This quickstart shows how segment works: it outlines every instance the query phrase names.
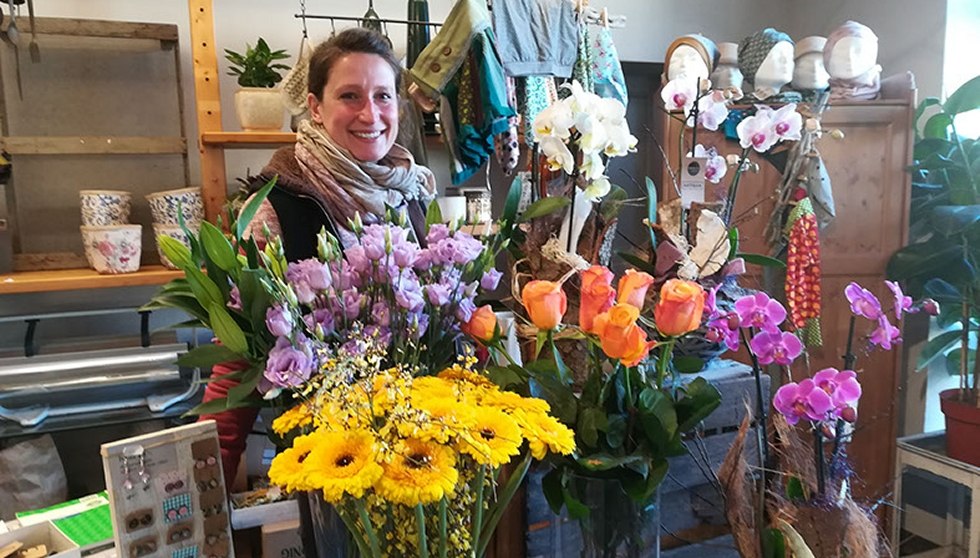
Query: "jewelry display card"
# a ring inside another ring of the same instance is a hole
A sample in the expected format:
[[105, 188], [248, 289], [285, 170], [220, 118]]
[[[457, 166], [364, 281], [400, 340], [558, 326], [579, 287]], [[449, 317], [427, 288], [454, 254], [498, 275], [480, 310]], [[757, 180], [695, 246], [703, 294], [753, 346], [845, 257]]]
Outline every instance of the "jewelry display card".
[[104, 444], [101, 448], [106, 483], [109, 496], [118, 558], [234, 558], [227, 501], [215, 421], [205, 421]]

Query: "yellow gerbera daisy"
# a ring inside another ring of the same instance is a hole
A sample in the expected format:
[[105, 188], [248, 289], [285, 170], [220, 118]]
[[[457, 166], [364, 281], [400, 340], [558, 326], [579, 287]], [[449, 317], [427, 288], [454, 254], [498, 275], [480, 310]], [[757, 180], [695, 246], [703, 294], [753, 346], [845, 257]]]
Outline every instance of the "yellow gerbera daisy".
[[440, 379], [463, 381], [475, 387], [484, 388], [493, 391], [498, 389], [496, 385], [487, 378], [480, 374], [472, 371], [458, 364], [456, 364], [441, 371], [438, 375]]
[[384, 473], [376, 485], [377, 494], [388, 501], [409, 506], [432, 503], [439, 500], [445, 495], [453, 493], [459, 474], [455, 467], [456, 455], [450, 448], [434, 442], [428, 442], [417, 439], [408, 439], [403, 442], [390, 463], [383, 464]]
[[291, 447], [283, 451], [273, 458], [268, 474], [271, 482], [282, 487], [288, 491], [306, 491], [312, 488], [307, 480], [303, 465], [312, 450], [316, 447], [317, 441], [313, 434], [296, 437]]
[[482, 400], [482, 404], [500, 408], [506, 411], [523, 411], [544, 414], [550, 412], [550, 406], [545, 400], [532, 397], [523, 397], [516, 393], [508, 391], [497, 391], [487, 393]]
[[439, 397], [424, 397], [413, 399], [414, 407], [425, 412], [425, 418], [419, 425], [405, 424], [411, 427], [410, 431], [400, 430], [402, 436], [418, 438], [424, 440], [434, 440], [441, 443], [446, 443], [450, 437], [455, 436], [459, 433], [474, 429], [474, 408], [453, 398]]
[[519, 453], [523, 439], [521, 430], [515, 420], [498, 408], [488, 407], [476, 407], [473, 412], [474, 416], [471, 427], [462, 437], [459, 446], [461, 452], [471, 455], [476, 462], [496, 467], [508, 462], [511, 458]]
[[533, 457], [539, 460], [544, 459], [548, 451], [564, 455], [572, 453], [575, 448], [574, 432], [553, 417], [543, 413], [531, 413], [518, 411], [517, 415], [524, 434], [529, 443], [529, 448]]
[[313, 434], [316, 445], [302, 464], [309, 486], [314, 489], [321, 489], [325, 500], [331, 503], [337, 503], [345, 493], [357, 498], [362, 497], [365, 491], [373, 485], [382, 474], [382, 469], [376, 460], [376, 441], [369, 431], [361, 430], [332, 432], [320, 431]]
[[426, 399], [433, 398], [457, 398], [458, 392], [452, 382], [443, 378], [428, 376], [414, 379], [412, 383], [412, 400], [415, 402]]
[[284, 436], [295, 429], [312, 425], [314, 416], [309, 402], [303, 402], [284, 412], [272, 422], [272, 428], [274, 432], [280, 436]]

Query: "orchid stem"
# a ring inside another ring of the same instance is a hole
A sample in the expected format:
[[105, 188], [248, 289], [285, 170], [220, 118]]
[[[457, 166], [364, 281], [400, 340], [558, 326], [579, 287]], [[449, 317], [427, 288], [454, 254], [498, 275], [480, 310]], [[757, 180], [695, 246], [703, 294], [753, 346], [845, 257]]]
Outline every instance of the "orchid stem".
[[735, 175], [729, 188], [728, 195], [724, 211], [724, 221], [727, 227], [730, 224], [740, 180], [745, 168], [745, 161], [750, 149], [751, 148], [743, 148], [738, 163], [738, 167]]
[[820, 424], [814, 426], [814, 455], [817, 472], [818, 490], [818, 495], [822, 497], [825, 492], [825, 468], [823, 448], [823, 443]]
[[830, 474], [833, 479], [835, 473], [841, 452], [843, 447], [842, 442], [845, 421], [842, 419], [838, 418], [836, 422], [834, 440], [830, 465]]
[[751, 357], [756, 389], [759, 440], [758, 447], [760, 466], [765, 470], [769, 470], [768, 453], [768, 449], [767, 445], [768, 441], [767, 424], [768, 419], [764, 399], [761, 377], [761, 368], [757, 357], [750, 347], [748, 339], [744, 329], [739, 329], [743, 344]]
[[852, 314], [850, 318], [849, 328], [845, 354], [843, 355], [844, 363], [844, 370], [852, 370], [856, 362], [856, 356], [852, 351], [852, 347], [856, 321], [856, 316]]

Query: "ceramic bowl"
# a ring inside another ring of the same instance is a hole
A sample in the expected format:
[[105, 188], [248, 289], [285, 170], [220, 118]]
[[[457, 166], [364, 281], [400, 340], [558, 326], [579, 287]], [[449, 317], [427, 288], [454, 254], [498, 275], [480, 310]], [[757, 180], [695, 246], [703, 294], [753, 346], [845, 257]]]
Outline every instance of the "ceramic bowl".
[[[162, 264], [169, 269], [180, 269], [168, 259], [160, 248], [159, 237], [166, 236], [177, 240], [190, 249], [190, 244], [188, 239], [182, 228], [178, 225], [154, 223], [153, 227], [155, 240], [159, 257]], [[194, 225], [188, 224], [188, 228], [196, 234], [199, 232], [199, 224]]]
[[81, 218], [83, 226], [98, 226], [121, 225], [128, 223], [131, 206], [131, 193], [126, 191], [106, 190], [81, 190], [79, 194], [80, 198]]
[[80, 227], [86, 257], [91, 267], [101, 274], [116, 274], [137, 272], [140, 266], [142, 226], [138, 225], [110, 225], [108, 226], [84, 226]]
[[157, 192], [146, 196], [152, 215], [154, 223], [178, 225], [178, 206], [182, 208], [183, 217], [186, 223], [198, 224], [203, 219], [204, 209], [200, 188], [186, 188]]

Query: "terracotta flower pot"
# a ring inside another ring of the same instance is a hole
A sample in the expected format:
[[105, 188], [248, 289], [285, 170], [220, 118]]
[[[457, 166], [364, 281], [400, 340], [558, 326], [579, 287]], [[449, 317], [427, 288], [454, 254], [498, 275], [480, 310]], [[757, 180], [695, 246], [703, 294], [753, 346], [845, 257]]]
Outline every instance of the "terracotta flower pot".
[[947, 453], [949, 457], [980, 467], [980, 444], [976, 444], [980, 437], [980, 411], [972, 398], [960, 399], [960, 389], [950, 389], [940, 392], [941, 404], [941, 409], [945, 416]]

